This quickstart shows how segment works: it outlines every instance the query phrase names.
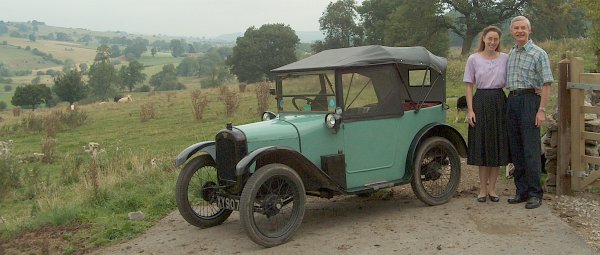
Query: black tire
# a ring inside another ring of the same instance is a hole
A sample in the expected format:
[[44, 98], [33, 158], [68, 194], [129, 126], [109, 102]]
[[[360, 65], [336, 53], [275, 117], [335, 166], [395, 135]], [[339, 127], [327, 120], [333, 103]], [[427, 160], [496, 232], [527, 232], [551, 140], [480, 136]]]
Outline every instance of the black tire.
[[304, 216], [306, 196], [302, 180], [295, 171], [286, 165], [273, 163], [262, 167], [255, 172], [248, 180], [242, 192], [240, 203], [240, 220], [243, 228], [249, 237], [256, 243], [266, 247], [273, 247], [287, 242], [293, 235], [300, 225]]
[[216, 204], [216, 194], [218, 182], [217, 171], [213, 160], [209, 155], [205, 154], [196, 157], [188, 161], [180, 173], [178, 179], [176, 187], [176, 201], [178, 209], [183, 218], [189, 223], [200, 228], [207, 228], [222, 224], [228, 218], [232, 212], [231, 210], [219, 208]]
[[459, 184], [461, 168], [459, 155], [453, 144], [446, 139], [441, 137], [430, 137], [418, 146], [413, 168], [413, 176], [411, 184], [414, 193], [424, 203], [430, 205], [440, 205], [448, 202], [454, 194]]

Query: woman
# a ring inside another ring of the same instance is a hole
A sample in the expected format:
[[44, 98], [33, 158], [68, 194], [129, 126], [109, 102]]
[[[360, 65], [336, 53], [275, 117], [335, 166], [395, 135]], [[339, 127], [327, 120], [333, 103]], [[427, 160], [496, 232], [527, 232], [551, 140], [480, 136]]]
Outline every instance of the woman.
[[[469, 124], [468, 135], [468, 151], [467, 164], [479, 166], [480, 189], [477, 201], [485, 203], [488, 196], [491, 202], [498, 202], [499, 198], [496, 192], [496, 182], [499, 171], [499, 166], [506, 166], [509, 162], [508, 141], [506, 119], [506, 97], [503, 91], [506, 83], [506, 67], [508, 55], [500, 51], [500, 44], [501, 30], [495, 26], [490, 26], [483, 29], [477, 52], [469, 56], [465, 69], [464, 78], [466, 85], [466, 95], [468, 110], [467, 116]], [[477, 89], [473, 97], [473, 90], [474, 85]]]

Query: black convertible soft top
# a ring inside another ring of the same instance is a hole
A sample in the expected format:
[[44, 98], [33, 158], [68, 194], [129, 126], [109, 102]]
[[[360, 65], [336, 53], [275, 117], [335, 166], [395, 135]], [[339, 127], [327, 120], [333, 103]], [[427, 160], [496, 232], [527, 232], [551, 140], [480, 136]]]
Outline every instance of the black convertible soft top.
[[375, 45], [365, 46], [326, 50], [306, 58], [283, 66], [270, 71], [277, 73], [296, 71], [307, 71], [329, 69], [374, 65], [394, 63], [428, 67], [441, 74], [445, 73], [447, 62], [445, 58], [434, 55], [425, 48], [420, 46], [410, 47], [391, 47]]

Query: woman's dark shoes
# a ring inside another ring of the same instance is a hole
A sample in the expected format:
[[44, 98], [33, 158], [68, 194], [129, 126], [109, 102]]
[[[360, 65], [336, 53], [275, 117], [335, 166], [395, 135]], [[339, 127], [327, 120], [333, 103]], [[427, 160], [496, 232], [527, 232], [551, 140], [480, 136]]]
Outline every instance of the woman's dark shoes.
[[478, 197], [477, 200], [479, 202], [483, 202], [481, 203], [486, 202], [486, 198], [488, 197], [484, 196], [482, 197]]
[[510, 198], [507, 200], [509, 204], [515, 204], [525, 202], [527, 201], [527, 198], [524, 197], [519, 195], [517, 195], [512, 198]]
[[490, 201], [495, 202], [499, 202], [500, 200], [501, 199], [497, 196], [495, 196], [489, 195], [489, 197]]
[[529, 197], [531, 198], [527, 199], [527, 204], [526, 202], [525, 208], [530, 209], [534, 209], [539, 207], [542, 203], [541, 199], [537, 197]]

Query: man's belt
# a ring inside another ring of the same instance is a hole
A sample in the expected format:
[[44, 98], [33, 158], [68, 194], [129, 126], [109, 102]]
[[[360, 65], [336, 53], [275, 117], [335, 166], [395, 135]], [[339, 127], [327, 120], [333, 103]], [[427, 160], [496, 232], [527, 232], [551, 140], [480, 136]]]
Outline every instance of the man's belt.
[[516, 96], [528, 94], [535, 94], [536, 90], [533, 88], [528, 88], [526, 89], [517, 89], [509, 91], [509, 96]]

